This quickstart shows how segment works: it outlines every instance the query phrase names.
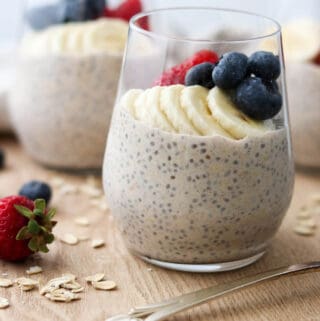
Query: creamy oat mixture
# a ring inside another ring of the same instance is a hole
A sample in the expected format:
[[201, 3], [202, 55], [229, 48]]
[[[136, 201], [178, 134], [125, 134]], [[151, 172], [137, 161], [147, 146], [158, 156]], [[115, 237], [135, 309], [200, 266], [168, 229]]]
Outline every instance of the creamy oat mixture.
[[42, 32], [29, 36], [22, 44], [21, 55], [16, 82], [11, 95], [11, 114], [14, 127], [26, 150], [33, 158], [47, 166], [77, 170], [84, 169], [101, 169], [104, 148], [113, 106], [127, 33], [127, 24], [121, 20], [104, 18], [93, 22], [75, 23], [52, 27]]
[[[164, 261], [183, 263], [209, 263], [231, 261], [250, 257], [263, 251], [279, 227], [290, 202], [293, 184], [293, 169], [290, 161], [291, 153], [285, 129], [271, 129], [240, 139], [236, 139], [215, 134], [210, 136], [200, 135], [190, 135], [157, 128], [149, 123], [160, 118], [150, 118], [146, 121], [137, 120], [132, 117], [132, 105], [123, 106], [120, 104], [116, 110], [113, 125], [110, 130], [104, 164], [104, 185], [109, 205], [117, 221], [129, 249], [137, 254]], [[144, 106], [134, 104], [136, 111]], [[133, 93], [137, 97], [142, 91]], [[150, 103], [150, 99], [144, 102]]]

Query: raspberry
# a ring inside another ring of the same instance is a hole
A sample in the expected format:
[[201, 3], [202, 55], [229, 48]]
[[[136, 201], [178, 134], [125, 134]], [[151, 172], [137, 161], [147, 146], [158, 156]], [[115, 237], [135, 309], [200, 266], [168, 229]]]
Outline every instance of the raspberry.
[[313, 62], [318, 65], [320, 65], [320, 51], [314, 59]]
[[175, 66], [168, 70], [163, 73], [160, 78], [156, 80], [154, 84], [157, 85], [164, 86], [178, 84], [184, 84], [185, 77], [188, 70], [192, 67], [201, 63], [206, 62], [215, 63], [219, 60], [218, 56], [214, 51], [206, 50], [201, 50], [195, 54], [191, 57], [187, 59], [180, 64]]
[[107, 17], [118, 18], [128, 21], [132, 18], [131, 17], [138, 13], [142, 12], [142, 5], [140, 0], [127, 0], [122, 3], [116, 8], [115, 9], [105, 8], [104, 15], [105, 16]]

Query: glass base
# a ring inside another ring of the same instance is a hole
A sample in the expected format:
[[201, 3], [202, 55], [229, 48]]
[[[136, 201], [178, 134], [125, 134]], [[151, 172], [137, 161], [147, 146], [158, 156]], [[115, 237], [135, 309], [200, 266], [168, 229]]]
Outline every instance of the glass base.
[[230, 262], [215, 263], [209, 264], [186, 264], [172, 263], [158, 260], [143, 256], [138, 256], [144, 261], [157, 266], [168, 269], [179, 271], [189, 272], [204, 273], [221, 272], [225, 271], [229, 271], [241, 268], [249, 265], [255, 262], [261, 258], [265, 253], [265, 251], [262, 252], [248, 258], [243, 259]]

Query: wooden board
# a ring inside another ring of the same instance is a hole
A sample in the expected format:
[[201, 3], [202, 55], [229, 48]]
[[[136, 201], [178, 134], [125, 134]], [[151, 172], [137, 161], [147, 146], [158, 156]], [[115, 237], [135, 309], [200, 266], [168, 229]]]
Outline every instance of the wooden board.
[[[267, 254], [256, 264], [238, 271], [205, 275], [176, 272], [153, 267], [128, 254], [110, 214], [99, 211], [92, 206], [88, 197], [82, 194], [60, 195], [56, 193], [52, 204], [58, 208], [58, 223], [56, 232], [88, 233], [92, 237], [106, 239], [107, 247], [93, 250], [87, 240], [75, 246], [66, 245], [58, 241], [51, 245], [51, 252], [46, 255], [37, 255], [23, 263], [15, 264], [0, 261], [0, 273], [7, 273], [11, 279], [24, 275], [27, 267], [37, 264], [43, 267], [44, 273], [33, 276], [43, 284], [51, 278], [70, 272], [78, 276], [78, 281], [86, 287], [81, 300], [70, 303], [57, 303], [49, 301], [36, 291], [22, 293], [16, 286], [6, 289], [0, 288], [0, 295], [9, 299], [11, 306], [4, 310], [0, 310], [0, 321], [102, 321], [114, 314], [127, 312], [133, 306], [157, 301], [211, 285], [224, 283], [248, 275], [284, 265], [307, 261], [320, 260], [320, 214], [316, 219], [319, 226], [315, 236], [305, 237], [297, 235], [292, 231], [299, 207], [307, 203], [309, 195], [320, 192], [320, 174], [300, 174], [296, 174], [296, 182], [293, 200], [283, 224]], [[233, 320], [242, 321], [269, 321], [285, 320], [299, 321], [303, 320], [314, 321], [320, 320], [320, 272], [270, 282], [232, 294], [180, 314], [170, 320], [183, 321], [189, 320], [200, 321], [218, 320], [229, 321]], [[6, 170], [0, 172], [0, 197], [16, 193], [22, 184], [31, 179], [49, 180], [56, 176], [63, 177], [68, 184], [83, 184], [85, 177], [78, 177], [47, 170], [34, 163], [22, 150], [20, 146], [11, 138], [0, 138], [0, 147], [4, 148], [8, 157]], [[84, 277], [97, 272], [105, 272], [107, 277], [117, 282], [118, 289], [110, 292], [98, 291], [85, 284]], [[74, 217], [83, 215], [89, 217], [93, 223], [88, 227], [77, 227], [74, 223]]]

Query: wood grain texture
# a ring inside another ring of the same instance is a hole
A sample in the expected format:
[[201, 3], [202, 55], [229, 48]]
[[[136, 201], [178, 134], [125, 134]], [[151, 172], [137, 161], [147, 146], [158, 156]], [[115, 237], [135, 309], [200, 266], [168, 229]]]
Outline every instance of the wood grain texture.
[[[13, 278], [25, 275], [25, 270], [30, 266], [37, 264], [43, 267], [44, 273], [32, 276], [43, 284], [51, 278], [70, 272], [78, 276], [78, 281], [86, 287], [81, 300], [70, 303], [55, 303], [44, 298], [36, 291], [25, 293], [14, 287], [0, 290], [0, 295], [9, 299], [11, 304], [9, 308], [0, 311], [0, 321], [102, 321], [114, 314], [126, 312], [133, 306], [157, 301], [211, 285], [219, 284], [276, 267], [295, 263], [320, 259], [320, 217], [315, 217], [319, 227], [315, 236], [307, 237], [297, 236], [292, 230], [295, 223], [295, 216], [300, 206], [306, 203], [311, 193], [320, 191], [320, 174], [297, 174], [293, 201], [286, 217], [267, 254], [257, 263], [249, 267], [232, 272], [202, 275], [169, 271], [151, 266], [130, 255], [126, 250], [110, 214], [99, 212], [90, 205], [89, 199], [82, 194], [63, 196], [55, 195], [53, 205], [58, 208], [58, 221], [56, 233], [71, 232], [77, 233], [86, 232], [92, 237], [105, 238], [107, 247], [92, 250], [87, 240], [76, 246], [67, 245], [57, 241], [52, 245], [50, 253], [46, 255], [37, 255], [23, 263], [15, 264], [0, 261], [0, 273], [8, 273], [8, 277]], [[181, 314], [169, 320], [182, 321], [207, 321], [211, 320], [232, 321], [275, 321], [279, 320], [298, 321], [302, 320], [313, 321], [320, 321], [320, 272], [270, 282], [226, 296]], [[0, 138], [0, 147], [4, 148], [8, 157], [6, 170], [0, 172], [0, 197], [16, 193], [21, 184], [31, 179], [49, 180], [58, 173], [44, 169], [32, 161], [12, 138]], [[110, 292], [98, 291], [85, 284], [84, 277], [97, 272], [105, 272], [107, 277], [117, 282], [118, 289]], [[94, 223], [88, 227], [77, 227], [72, 220], [78, 215], [86, 215]], [[82, 184], [85, 178], [62, 174], [57, 174], [72, 184]]]

